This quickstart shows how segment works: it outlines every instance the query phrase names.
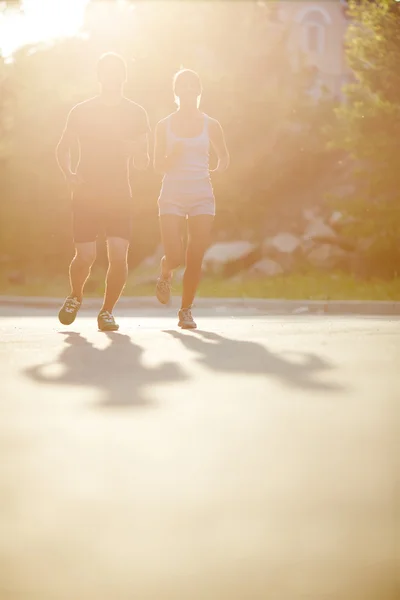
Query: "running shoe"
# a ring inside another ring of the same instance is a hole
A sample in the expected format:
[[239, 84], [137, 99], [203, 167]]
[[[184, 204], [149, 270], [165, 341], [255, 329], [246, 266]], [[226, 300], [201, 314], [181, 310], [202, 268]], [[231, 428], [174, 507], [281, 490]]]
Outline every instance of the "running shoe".
[[194, 320], [191, 312], [191, 308], [187, 308], [183, 309], [180, 309], [178, 315], [179, 319], [178, 326], [182, 328], [183, 329], [196, 329], [197, 325]]
[[160, 276], [157, 281], [156, 288], [156, 296], [160, 303], [166, 305], [170, 304], [171, 296], [171, 279], [166, 279]]
[[114, 317], [109, 311], [101, 311], [97, 318], [99, 330], [104, 331], [116, 331], [119, 329], [119, 325], [115, 321]]
[[66, 298], [66, 299], [58, 314], [59, 320], [63, 325], [71, 325], [75, 320], [78, 312], [81, 306], [81, 303], [76, 296], [70, 296]]

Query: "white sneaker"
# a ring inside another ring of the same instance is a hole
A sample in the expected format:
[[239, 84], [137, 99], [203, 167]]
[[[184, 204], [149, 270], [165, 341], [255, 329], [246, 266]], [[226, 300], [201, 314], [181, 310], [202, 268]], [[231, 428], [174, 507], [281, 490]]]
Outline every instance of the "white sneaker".
[[97, 318], [98, 323], [98, 327], [100, 331], [118, 331], [119, 325], [115, 321], [114, 316], [108, 311], [102, 310]]
[[191, 308], [187, 308], [185, 309], [180, 309], [178, 315], [179, 319], [178, 326], [182, 328], [183, 329], [196, 329], [197, 325], [192, 317]]
[[160, 276], [157, 281], [156, 288], [156, 296], [160, 303], [166, 305], [170, 303], [171, 297], [171, 279], [166, 279]]
[[76, 296], [68, 296], [65, 301], [59, 312], [59, 321], [64, 325], [71, 325], [74, 321], [81, 306], [81, 303]]

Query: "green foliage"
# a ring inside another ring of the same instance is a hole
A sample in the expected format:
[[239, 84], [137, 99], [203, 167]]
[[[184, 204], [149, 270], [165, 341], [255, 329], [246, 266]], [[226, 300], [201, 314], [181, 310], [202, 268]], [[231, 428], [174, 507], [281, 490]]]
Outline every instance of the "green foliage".
[[400, 4], [394, 0], [381, 0], [377, 3], [366, 0], [358, 1], [350, 0], [350, 12], [353, 22], [348, 32], [347, 43], [347, 54], [349, 63], [355, 75], [355, 82], [346, 88], [347, 102], [337, 110], [338, 126], [336, 144], [348, 151], [358, 162], [358, 188], [355, 197], [348, 199], [346, 210], [362, 221], [352, 227], [350, 233], [357, 237], [371, 236], [376, 238], [368, 252], [371, 272], [388, 275], [399, 272], [400, 258], [399, 238], [400, 232], [400, 170], [398, 166], [400, 123]]
[[[126, 94], [146, 108], [152, 125], [175, 109], [171, 85], [173, 74], [183, 65], [198, 70], [202, 77], [204, 89], [202, 109], [220, 120], [225, 130], [232, 158], [232, 167], [227, 175], [215, 177], [214, 184], [218, 203], [217, 232], [222, 229], [236, 236], [245, 226], [262, 232], [263, 224], [287, 196], [310, 184], [326, 159], [321, 125], [333, 108], [326, 102], [319, 111], [312, 108], [305, 92], [308, 82], [306, 73], [293, 74], [287, 53], [286, 32], [279, 24], [270, 24], [268, 3], [254, 2], [167, 2], [154, 0], [129, 4], [115, 3], [104, 22], [99, 16], [105, 5], [101, 2], [89, 4], [86, 27], [90, 34], [88, 38], [77, 38], [57, 42], [52, 45], [23, 48], [16, 53], [14, 63], [6, 66], [6, 77], [0, 80], [1, 91], [6, 81], [13, 100], [0, 107], [0, 120], [13, 124], [1, 141], [0, 152], [1, 191], [0, 256], [8, 255], [20, 266], [45, 267], [48, 272], [57, 273], [61, 261], [67, 263], [72, 251], [69, 198], [56, 165], [54, 151], [69, 109], [76, 103], [96, 93], [95, 66], [98, 56], [109, 49], [119, 52], [128, 60], [129, 78]], [[135, 265], [158, 245], [157, 198], [160, 181], [151, 171], [134, 175], [136, 221], [134, 229], [131, 261]]]

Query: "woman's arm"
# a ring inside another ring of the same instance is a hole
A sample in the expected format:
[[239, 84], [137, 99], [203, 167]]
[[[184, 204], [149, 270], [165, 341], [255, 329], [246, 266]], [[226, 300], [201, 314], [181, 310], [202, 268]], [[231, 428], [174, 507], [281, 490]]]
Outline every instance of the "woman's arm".
[[154, 156], [153, 162], [154, 170], [159, 173], [164, 174], [170, 171], [175, 166], [183, 151], [183, 144], [179, 141], [175, 143], [169, 155], [167, 157], [166, 138], [166, 120], [164, 119], [157, 124], [155, 131]]
[[210, 140], [213, 147], [217, 155], [218, 160], [218, 164], [216, 168], [211, 172], [220, 172], [225, 171], [228, 167], [230, 162], [230, 158], [228, 150], [226, 145], [225, 136], [222, 128], [219, 122], [214, 119], [210, 119], [209, 131], [210, 135]]

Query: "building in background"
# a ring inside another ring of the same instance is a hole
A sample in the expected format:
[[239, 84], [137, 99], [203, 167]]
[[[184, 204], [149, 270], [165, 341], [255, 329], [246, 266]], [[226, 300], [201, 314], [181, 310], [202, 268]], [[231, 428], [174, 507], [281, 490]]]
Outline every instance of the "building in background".
[[346, 62], [345, 43], [345, 37], [349, 22], [347, 15], [347, 2], [343, 0], [323, 0], [317, 1], [287, 0], [277, 0], [274, 6], [273, 21], [283, 27], [288, 27], [288, 47], [290, 59], [295, 70], [306, 64], [312, 72], [310, 92], [317, 99], [321, 94], [323, 89], [328, 90], [334, 97], [343, 98], [342, 87], [352, 79], [352, 73]]

